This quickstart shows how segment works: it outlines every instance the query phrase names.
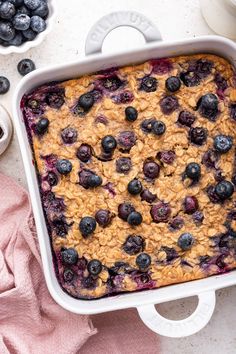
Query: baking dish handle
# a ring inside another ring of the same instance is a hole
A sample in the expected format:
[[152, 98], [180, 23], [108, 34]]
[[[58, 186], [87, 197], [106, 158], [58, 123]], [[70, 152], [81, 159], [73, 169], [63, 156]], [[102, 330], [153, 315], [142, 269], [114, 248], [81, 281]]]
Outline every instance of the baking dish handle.
[[215, 292], [213, 291], [202, 292], [202, 293], [198, 295], [198, 305], [196, 309], [188, 318], [181, 320], [176, 321], [167, 319], [160, 315], [157, 311], [154, 305], [146, 305], [137, 307], [138, 312], [142, 320], [148, 328], [158, 334], [174, 338], [184, 337], [192, 335], [204, 328], [210, 320], [214, 311], [215, 305]]
[[5, 108], [1, 105], [0, 106], [0, 156], [6, 150], [10, 142], [12, 135], [13, 130], [12, 125], [12, 123], [9, 115]]
[[123, 26], [127, 26], [132, 27], [136, 29], [142, 33], [146, 41], [147, 42], [151, 42], [163, 40], [161, 34], [159, 30], [148, 18], [141, 14], [137, 12], [133, 11], [117, 11], [119, 12], [114, 12], [107, 15], [98, 20], [89, 32], [86, 39], [85, 50], [86, 55], [101, 53], [104, 40], [110, 32], [118, 27]]

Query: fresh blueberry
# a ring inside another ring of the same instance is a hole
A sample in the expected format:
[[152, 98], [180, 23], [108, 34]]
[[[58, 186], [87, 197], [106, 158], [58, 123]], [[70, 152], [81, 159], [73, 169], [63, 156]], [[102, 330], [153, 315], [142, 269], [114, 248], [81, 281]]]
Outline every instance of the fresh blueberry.
[[121, 150], [127, 152], [135, 145], [137, 139], [135, 133], [132, 131], [124, 131], [119, 133], [116, 140], [119, 145]]
[[234, 192], [234, 187], [232, 183], [228, 181], [224, 180], [224, 181], [218, 183], [215, 188], [215, 192], [217, 195], [221, 200], [225, 200], [230, 198]]
[[21, 5], [23, 6], [18, 7], [16, 13], [17, 14], [24, 14], [30, 16], [31, 12], [25, 5]]
[[151, 264], [151, 257], [146, 253], [142, 253], [138, 255], [136, 259], [136, 263], [140, 270], [143, 271], [147, 270], [147, 269]]
[[29, 29], [31, 20], [29, 16], [24, 14], [16, 14], [14, 18], [13, 17], [13, 22], [12, 22], [15, 29], [22, 31]]
[[140, 196], [142, 201], [145, 201], [151, 204], [152, 203], [157, 199], [157, 195], [152, 193], [147, 189], [145, 189], [141, 192]]
[[18, 72], [23, 76], [27, 75], [27, 74], [36, 69], [35, 63], [30, 59], [24, 59], [20, 61], [17, 66]]
[[140, 90], [142, 90], [149, 93], [149, 92], [153, 92], [156, 91], [158, 83], [157, 79], [151, 76], [145, 76], [141, 81]]
[[119, 173], [127, 174], [130, 171], [132, 167], [131, 159], [127, 157], [121, 157], [116, 160], [116, 171]]
[[203, 117], [207, 118], [211, 121], [215, 121], [218, 113], [218, 99], [216, 95], [211, 93], [209, 94], [203, 95], [199, 100], [197, 104], [197, 109]]
[[171, 92], [175, 92], [179, 90], [181, 86], [181, 82], [179, 78], [175, 76], [172, 76], [170, 77], [166, 80], [165, 85], [166, 89]]
[[57, 109], [61, 108], [65, 101], [64, 96], [64, 89], [59, 89], [59, 90], [55, 92], [51, 92], [46, 95], [46, 103], [52, 108]]
[[22, 31], [23, 35], [26, 39], [30, 41], [34, 40], [37, 34], [31, 29], [30, 28], [24, 31]]
[[74, 278], [75, 274], [74, 273], [71, 269], [65, 269], [63, 273], [63, 278], [65, 282], [71, 282]]
[[226, 153], [232, 148], [233, 144], [233, 140], [231, 136], [221, 135], [217, 135], [214, 139], [214, 147], [218, 152], [222, 153]]
[[32, 11], [32, 15], [35, 16], [35, 15], [40, 17], [42, 18], [46, 18], [49, 12], [49, 8], [48, 7], [47, 1], [43, 1], [41, 0], [41, 2], [39, 6], [34, 10]]
[[61, 254], [62, 262], [67, 265], [75, 265], [77, 263], [78, 259], [78, 255], [77, 251], [73, 248], [69, 248], [67, 249], [63, 249], [61, 252]]
[[58, 178], [56, 174], [54, 172], [50, 171], [47, 175], [46, 179], [49, 184], [51, 187], [56, 186], [58, 182]]
[[181, 229], [184, 225], [184, 219], [182, 218], [183, 217], [178, 216], [174, 217], [171, 221], [170, 219], [169, 226], [169, 227], [171, 231], [176, 231]]
[[193, 236], [189, 233], [183, 233], [178, 239], [177, 243], [180, 248], [184, 251], [190, 250], [192, 246], [193, 246], [194, 240]]
[[50, 122], [49, 121], [47, 118], [41, 118], [37, 123], [35, 129], [36, 133], [40, 135], [41, 135], [47, 132], [49, 125]]
[[125, 252], [130, 255], [134, 255], [144, 251], [145, 246], [145, 242], [141, 236], [137, 235], [131, 235], [129, 236], [128, 236], [122, 247]]
[[78, 149], [76, 155], [81, 161], [85, 163], [89, 161], [91, 159], [92, 155], [92, 149], [90, 145], [86, 144], [81, 144], [81, 145]]
[[10, 2], [8, 1], [3, 2], [0, 6], [0, 15], [1, 19], [10, 19], [15, 15], [16, 11], [15, 6]]
[[221, 198], [216, 194], [215, 187], [211, 185], [208, 187], [207, 187], [206, 191], [209, 198], [212, 203], [219, 203], [221, 202]]
[[40, 6], [41, 0], [24, 0], [25, 7], [26, 5], [30, 10], [34, 10]]
[[156, 162], [152, 161], [145, 161], [143, 165], [143, 172], [146, 177], [152, 179], [154, 179], [158, 177], [160, 172], [160, 167]]
[[135, 211], [135, 209], [132, 204], [125, 202], [126, 203], [119, 204], [118, 209], [118, 214], [119, 218], [120, 218], [125, 221], [127, 221], [127, 219], [130, 214], [130, 213]]
[[200, 84], [200, 79], [198, 75], [194, 72], [190, 71], [185, 71], [187, 72], [181, 72], [180, 74], [180, 78], [184, 85], [188, 87], [192, 87], [196, 86]]
[[94, 259], [90, 261], [89, 262], [87, 266], [88, 272], [93, 276], [97, 276], [100, 272], [101, 274], [102, 268], [102, 263], [98, 260]]
[[82, 169], [79, 173], [79, 186], [80, 184], [83, 188], [87, 189], [91, 187], [90, 186], [91, 176], [97, 175], [95, 173], [87, 169]]
[[139, 225], [141, 224], [143, 220], [142, 215], [138, 212], [134, 211], [130, 213], [127, 219], [127, 221], [130, 225], [135, 226]]
[[131, 106], [127, 106], [129, 107], [126, 107], [125, 112], [125, 116], [126, 120], [130, 121], [131, 122], [135, 121], [136, 120], [138, 116], [138, 112], [137, 109]]
[[230, 106], [230, 117], [236, 121], [236, 103], [232, 104]]
[[5, 40], [3, 41], [8, 41], [12, 40], [15, 36], [15, 30], [11, 22], [7, 21], [0, 21], [0, 39]]
[[188, 196], [186, 197], [185, 197], [183, 205], [184, 212], [187, 214], [192, 214], [198, 210], [198, 206], [199, 207], [197, 198], [194, 196]]
[[104, 137], [101, 142], [102, 147], [105, 152], [110, 152], [114, 150], [116, 148], [117, 144], [116, 140], [113, 136], [109, 135], [108, 135]]
[[5, 77], [4, 76], [0, 76], [0, 95], [4, 94], [8, 92], [10, 88], [10, 84], [9, 80]]
[[78, 135], [77, 130], [71, 127], [68, 127], [66, 128], [61, 131], [61, 137], [64, 143], [67, 144], [72, 144], [76, 142], [77, 140]]
[[58, 160], [56, 164], [56, 168], [59, 173], [63, 175], [65, 175], [69, 174], [72, 170], [72, 164], [69, 160], [65, 159], [60, 159], [62, 160]]
[[19, 7], [19, 6], [23, 5], [24, 1], [25, 0], [9, 0], [9, 2], [11, 2], [15, 7]]
[[204, 219], [204, 216], [202, 212], [201, 211], [197, 211], [193, 213], [192, 218], [193, 216], [193, 221], [194, 221], [196, 225], [201, 225]]
[[173, 163], [176, 157], [176, 155], [174, 151], [170, 150], [165, 150], [158, 152], [156, 156], [162, 163], [171, 164]]
[[118, 77], [119, 76], [114, 75], [113, 76], [107, 77], [100, 79], [101, 82], [103, 87], [107, 90], [111, 92], [113, 92], [117, 90], [124, 85], [124, 82], [121, 81]]
[[165, 123], [159, 120], [155, 121], [152, 125], [152, 131], [155, 135], [159, 136], [164, 134], [166, 130], [166, 126]]
[[108, 210], [101, 209], [97, 211], [95, 215], [95, 219], [100, 226], [105, 227], [110, 224], [112, 215], [111, 216], [111, 212]]
[[151, 209], [150, 213], [154, 222], [158, 223], [161, 222], [167, 222], [170, 216], [171, 212], [171, 211], [170, 207], [168, 203], [160, 202], [155, 205], [152, 206]]
[[207, 129], [200, 127], [193, 127], [195, 128], [190, 128], [189, 133], [189, 138], [191, 142], [195, 144], [200, 146], [204, 144], [206, 142], [207, 138]]
[[45, 20], [38, 16], [32, 16], [30, 20], [30, 25], [31, 29], [37, 33], [39, 33], [43, 32], [46, 28], [46, 24]]
[[92, 94], [90, 93], [87, 93], [83, 94], [79, 97], [78, 104], [84, 111], [84, 112], [88, 112], [92, 107], [94, 104], [94, 98]]
[[7, 45], [20, 46], [22, 44], [23, 40], [23, 36], [21, 32], [18, 32], [13, 39], [7, 42], [9, 44]]
[[65, 237], [68, 234], [69, 226], [66, 221], [64, 216], [60, 217], [59, 217], [53, 220], [52, 225], [53, 223], [53, 228], [55, 231], [57, 236], [61, 237]]
[[216, 168], [216, 165], [219, 159], [219, 155], [215, 150], [209, 149], [211, 150], [206, 151], [203, 156], [202, 158], [202, 162], [206, 167], [211, 168]]
[[164, 97], [160, 101], [160, 106], [162, 111], [165, 115], [169, 115], [173, 113], [179, 106], [178, 99], [174, 96], [170, 96], [172, 95]]
[[198, 163], [192, 162], [193, 163], [189, 163], [186, 167], [185, 174], [186, 172], [187, 177], [188, 177], [193, 180], [198, 180], [200, 178], [201, 172], [201, 167]]
[[79, 224], [79, 229], [83, 237], [86, 238], [95, 231], [96, 227], [96, 220], [92, 217], [87, 216], [82, 218]]
[[141, 193], [142, 189], [142, 185], [140, 181], [136, 178], [132, 180], [128, 183], [128, 192], [133, 195], [136, 195]]
[[101, 186], [102, 182], [102, 178], [99, 176], [95, 174], [91, 174], [88, 178], [88, 187], [91, 188], [95, 188]]
[[132, 102], [134, 98], [134, 96], [132, 92], [127, 90], [123, 91], [122, 91], [116, 94], [111, 96], [111, 100], [112, 99], [114, 103], [119, 104], [127, 104]]
[[179, 114], [177, 122], [181, 124], [182, 125], [189, 127], [191, 127], [191, 125], [195, 122], [196, 118], [191, 112], [184, 110], [186, 111], [181, 111]]
[[141, 128], [144, 133], [150, 133], [152, 130], [153, 125], [156, 121], [156, 119], [154, 118], [149, 118], [144, 120], [143, 120], [141, 124]]

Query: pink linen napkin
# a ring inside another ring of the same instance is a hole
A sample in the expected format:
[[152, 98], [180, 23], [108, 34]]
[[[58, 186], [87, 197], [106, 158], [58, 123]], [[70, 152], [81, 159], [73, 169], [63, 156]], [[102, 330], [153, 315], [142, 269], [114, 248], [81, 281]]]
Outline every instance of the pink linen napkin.
[[75, 354], [87, 339], [96, 332], [87, 316], [80, 316], [67, 312], [54, 302], [47, 289], [41, 268], [41, 262], [37, 245], [36, 237], [28, 195], [23, 189], [10, 179], [0, 174], [1, 195], [0, 214], [0, 354], [7, 354]]

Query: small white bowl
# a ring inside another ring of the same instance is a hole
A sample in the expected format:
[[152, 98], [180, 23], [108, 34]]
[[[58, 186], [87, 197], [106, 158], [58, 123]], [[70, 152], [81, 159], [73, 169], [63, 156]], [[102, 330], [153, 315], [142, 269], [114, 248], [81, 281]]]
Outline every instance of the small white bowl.
[[4, 47], [0, 45], [0, 55], [6, 55], [14, 53], [23, 53], [27, 51], [31, 48], [35, 47], [41, 44], [48, 34], [52, 30], [56, 15], [56, 1], [58, 0], [48, 0], [49, 12], [46, 22], [47, 25], [45, 31], [42, 32], [38, 34], [34, 40], [25, 42], [20, 46], [14, 46], [12, 45], [8, 47]]

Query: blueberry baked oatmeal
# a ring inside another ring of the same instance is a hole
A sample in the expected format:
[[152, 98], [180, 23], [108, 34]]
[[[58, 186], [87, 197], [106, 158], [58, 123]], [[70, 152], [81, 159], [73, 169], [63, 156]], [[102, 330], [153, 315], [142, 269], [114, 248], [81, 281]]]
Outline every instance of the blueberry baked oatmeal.
[[37, 168], [42, 204], [52, 245], [56, 272], [62, 288], [73, 297], [88, 299], [124, 292], [155, 288], [170, 284], [184, 282], [226, 272], [236, 267], [236, 135], [236, 75], [231, 64], [221, 57], [207, 54], [160, 59], [153, 59], [142, 64], [110, 69], [73, 80], [41, 86], [23, 97], [21, 105]]

